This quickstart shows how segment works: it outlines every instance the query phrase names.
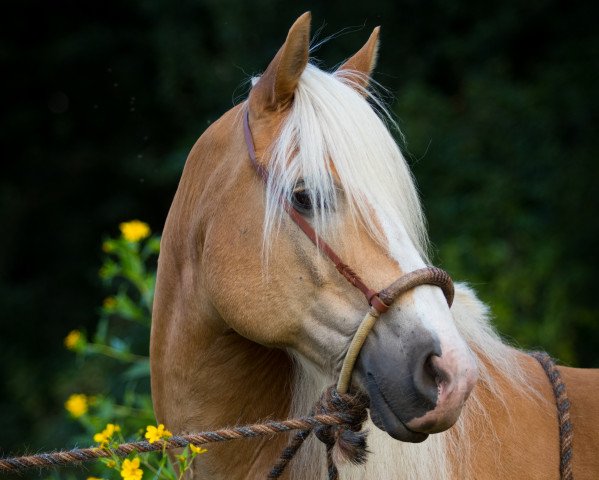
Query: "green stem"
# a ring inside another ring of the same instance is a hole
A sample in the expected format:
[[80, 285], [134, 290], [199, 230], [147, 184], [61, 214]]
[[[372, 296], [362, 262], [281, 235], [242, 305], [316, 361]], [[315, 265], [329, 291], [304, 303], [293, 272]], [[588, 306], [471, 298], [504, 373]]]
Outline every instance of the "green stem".
[[85, 346], [88, 352], [97, 353], [120, 361], [129, 362], [142, 361], [147, 361], [147, 357], [127, 352], [120, 351], [114, 348], [107, 345], [95, 343], [89, 343]]
[[160, 475], [163, 474], [165, 479], [172, 480], [176, 480], [172, 473], [167, 470], [164, 470], [165, 464], [166, 466], [167, 457], [164, 451], [162, 453], [162, 457], [158, 466], [158, 469], [154, 468], [148, 461], [144, 459], [143, 464], [154, 473], [154, 478], [157, 480], [161, 478]]

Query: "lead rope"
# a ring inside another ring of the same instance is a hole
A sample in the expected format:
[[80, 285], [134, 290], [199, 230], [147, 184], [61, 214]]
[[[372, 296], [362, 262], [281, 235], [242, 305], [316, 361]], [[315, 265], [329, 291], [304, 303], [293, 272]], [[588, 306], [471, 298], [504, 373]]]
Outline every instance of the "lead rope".
[[19, 473], [31, 468], [42, 468], [63, 466], [90, 461], [101, 458], [109, 458], [114, 455], [125, 457], [133, 453], [157, 452], [175, 448], [181, 448], [191, 444], [196, 446], [210, 443], [223, 442], [244, 438], [271, 437], [275, 434], [297, 430], [308, 431], [312, 429], [330, 425], [346, 425], [351, 424], [353, 420], [350, 416], [338, 412], [331, 414], [326, 414], [295, 418], [279, 421], [268, 421], [261, 423], [187, 434], [179, 435], [156, 441], [151, 444], [147, 441], [132, 442], [120, 444], [114, 448], [94, 447], [51, 452], [15, 457], [4, 458], [0, 457], [0, 473]]
[[[450, 307], [452, 303], [454, 294], [453, 284], [448, 274], [442, 270], [432, 267], [424, 268], [404, 275], [384, 290], [377, 292], [367, 286], [357, 273], [353, 271], [317, 233], [311, 225], [293, 207], [287, 199], [281, 198], [281, 204], [290, 217], [320, 251], [329, 257], [341, 275], [350, 283], [364, 294], [370, 307], [353, 337], [344, 359], [337, 385], [328, 388], [315, 406], [312, 413], [332, 414], [341, 412], [348, 416], [348, 423], [344, 425], [318, 427], [314, 429], [316, 437], [325, 444], [326, 448], [329, 480], [338, 480], [338, 471], [335, 460], [347, 460], [355, 464], [363, 464], [367, 459], [366, 433], [361, 431], [363, 422], [367, 419], [368, 398], [361, 392], [350, 393], [351, 376], [356, 360], [367, 337], [382, 313], [386, 312], [395, 300], [403, 293], [419, 285], [434, 285], [441, 288]], [[296, 434], [281, 454], [279, 459], [268, 475], [269, 480], [279, 478], [312, 430], [302, 430]], [[265, 183], [268, 183], [269, 173], [258, 161], [249, 123], [249, 108], [245, 109], [243, 120], [244, 135], [250, 160], [255, 170]]]
[[573, 444], [573, 429], [570, 417], [570, 402], [567, 396], [567, 390], [560, 373], [555, 363], [547, 353], [543, 352], [530, 352], [531, 356], [537, 360], [544, 370], [551, 384], [556, 404], [558, 416], [560, 451], [560, 476], [561, 480], [574, 480], [572, 464]]
[[[362, 431], [362, 424], [367, 418], [368, 397], [361, 392], [341, 394], [334, 386], [330, 386], [315, 405], [311, 414], [330, 415], [342, 415], [347, 419], [347, 423], [339, 425], [323, 425], [313, 428], [316, 437], [326, 445], [328, 480], [338, 480], [338, 470], [335, 462], [347, 460], [356, 465], [365, 464], [367, 457], [366, 432]], [[282, 453], [268, 475], [267, 479], [278, 479], [313, 430], [306, 429], [297, 432]]]

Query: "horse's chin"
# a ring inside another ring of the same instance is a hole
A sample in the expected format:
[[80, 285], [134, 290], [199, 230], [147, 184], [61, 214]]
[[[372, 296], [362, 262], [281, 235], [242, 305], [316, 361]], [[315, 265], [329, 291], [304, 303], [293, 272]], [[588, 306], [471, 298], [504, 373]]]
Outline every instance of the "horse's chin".
[[413, 431], [409, 429], [393, 411], [387, 402], [383, 394], [375, 383], [370, 383], [368, 387], [368, 395], [370, 399], [370, 414], [372, 422], [380, 429], [384, 431], [396, 440], [413, 443], [420, 443], [427, 439], [429, 435], [426, 433]]

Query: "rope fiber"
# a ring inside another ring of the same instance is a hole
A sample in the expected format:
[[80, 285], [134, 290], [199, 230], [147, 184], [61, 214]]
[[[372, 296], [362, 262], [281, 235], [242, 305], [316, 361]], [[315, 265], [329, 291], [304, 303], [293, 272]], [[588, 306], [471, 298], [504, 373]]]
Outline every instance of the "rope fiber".
[[[361, 431], [363, 422], [368, 418], [367, 408], [369, 404], [367, 396], [363, 393], [341, 393], [332, 385], [324, 393], [319, 401], [315, 404], [314, 411], [319, 415], [330, 415], [337, 412], [344, 414], [348, 421], [340, 425], [321, 425], [314, 428], [315, 436], [326, 445], [328, 476], [329, 480], [338, 480], [338, 471], [335, 463], [347, 461], [357, 465], [365, 463], [368, 455], [366, 440], [367, 432]], [[272, 469], [267, 478], [272, 479], [278, 479], [311, 432], [310, 430], [302, 430], [296, 434], [287, 447], [283, 450], [278, 461]]]
[[546, 352], [531, 352], [530, 354], [538, 361], [544, 370], [551, 384], [556, 404], [559, 429], [560, 457], [560, 480], [574, 480], [572, 463], [573, 445], [573, 429], [570, 417], [570, 402], [567, 396], [566, 386], [556, 365], [552, 358]]
[[263, 423], [183, 435], [175, 436], [152, 443], [145, 441], [134, 442], [122, 444], [110, 451], [99, 447], [95, 447], [9, 458], [0, 458], [0, 472], [21, 472], [30, 468], [36, 468], [53, 467], [90, 461], [97, 459], [110, 457], [112, 452], [123, 457], [135, 452], [143, 453], [188, 446], [190, 444], [198, 445], [244, 438], [266, 436], [296, 430], [310, 432], [316, 428], [332, 428], [338, 426], [356, 424], [352, 412], [342, 411], [327, 411], [310, 416], [280, 421], [269, 421]]

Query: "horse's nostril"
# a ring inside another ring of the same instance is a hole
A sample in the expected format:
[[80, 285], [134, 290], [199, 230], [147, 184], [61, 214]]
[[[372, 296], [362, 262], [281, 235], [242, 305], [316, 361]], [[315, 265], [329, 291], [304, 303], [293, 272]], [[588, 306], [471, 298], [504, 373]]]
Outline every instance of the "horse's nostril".
[[446, 370], [442, 365], [441, 357], [435, 354], [429, 356], [426, 361], [426, 365], [425, 367], [429, 373], [435, 380], [437, 386], [450, 381], [450, 376]]
[[424, 366], [424, 373], [435, 380], [435, 383], [438, 384], [439, 374], [436, 368], [433, 363], [432, 359], [433, 359], [434, 355], [430, 355], [426, 358]]
[[439, 390], [439, 386], [445, 377], [444, 373], [440, 370], [436, 364], [435, 359], [439, 357], [434, 353], [424, 353], [419, 359], [415, 366], [415, 370], [413, 376], [414, 385], [416, 390], [425, 401], [434, 407], [437, 402]]

